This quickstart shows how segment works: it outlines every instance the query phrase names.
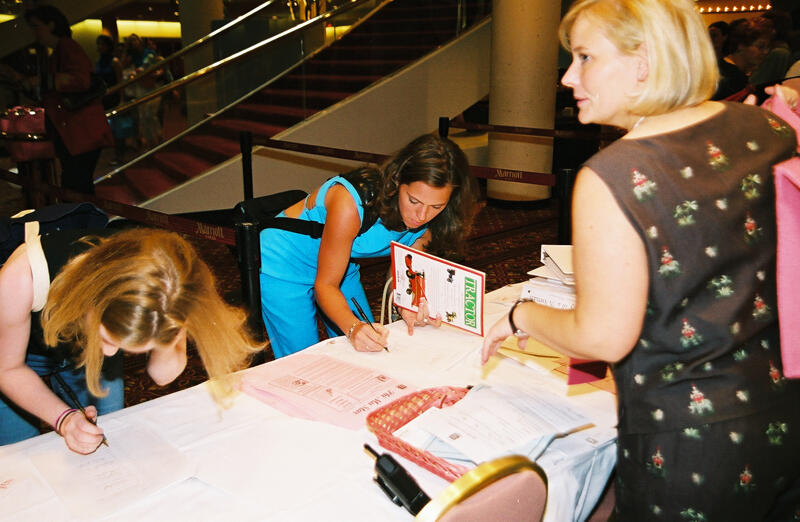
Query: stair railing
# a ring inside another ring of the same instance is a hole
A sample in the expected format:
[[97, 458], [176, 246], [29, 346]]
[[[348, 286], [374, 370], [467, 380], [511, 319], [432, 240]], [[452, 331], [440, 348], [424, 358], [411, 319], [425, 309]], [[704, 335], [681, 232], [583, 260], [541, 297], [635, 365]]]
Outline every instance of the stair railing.
[[[284, 38], [297, 34], [310, 27], [325, 22], [331, 18], [362, 6], [376, 0], [354, 0], [332, 10], [328, 11], [247, 48], [241, 50], [229, 56], [162, 86], [108, 111], [105, 115], [109, 118], [127, 111], [139, 104], [157, 97], [166, 92], [193, 82], [207, 75], [214, 73], [222, 67], [241, 60]], [[163, 60], [156, 62], [129, 79], [115, 85], [108, 89], [106, 95], [110, 95], [120, 91], [163, 68], [174, 60], [203, 45], [211, 42], [222, 34], [246, 21], [275, 1], [271, 0], [265, 3], [169, 56]], [[337, 40], [346, 33], [336, 36]], [[392, 0], [386, 0], [380, 4], [387, 3]]]
[[[253, 56], [269, 47], [292, 38], [301, 36], [305, 30], [328, 22], [358, 9], [368, 8], [369, 12], [340, 33], [336, 33], [332, 41], [325, 42], [317, 48], [310, 50], [303, 48], [303, 56], [274, 76], [261, 83], [255, 90], [261, 90], [307, 59], [312, 57], [355, 28], [372, 14], [394, 0], [353, 0], [340, 7], [326, 12], [229, 56], [153, 90], [106, 112], [106, 118], [112, 119], [140, 105], [172, 91], [186, 86], [220, 71], [229, 66]], [[127, 169], [132, 165], [150, 156], [195, 130], [217, 116], [250, 96], [254, 90], [249, 91], [214, 111], [206, 114], [203, 119], [192, 124], [176, 135], [95, 180], [95, 184], [108, 179]]]
[[217, 29], [184, 47], [174, 53], [159, 61], [154, 63], [130, 78], [114, 85], [108, 88], [107, 95], [110, 95], [120, 91], [139, 81], [143, 78], [163, 68], [171, 63], [175, 60], [200, 47], [206, 44], [214, 41], [220, 36], [226, 33], [231, 29], [237, 27], [245, 21], [260, 13], [273, 4], [276, 0], [267, 0], [265, 2]]

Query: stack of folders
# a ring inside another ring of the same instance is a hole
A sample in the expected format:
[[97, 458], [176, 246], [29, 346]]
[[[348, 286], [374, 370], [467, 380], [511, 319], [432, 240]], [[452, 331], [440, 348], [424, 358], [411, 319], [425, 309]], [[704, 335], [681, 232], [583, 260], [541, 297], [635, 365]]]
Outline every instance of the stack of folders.
[[572, 245], [541, 245], [541, 260], [544, 265], [528, 273], [534, 277], [524, 283], [521, 292], [521, 297], [549, 307], [561, 309], [574, 309], [576, 300], [574, 282], [574, 274], [572, 264]]

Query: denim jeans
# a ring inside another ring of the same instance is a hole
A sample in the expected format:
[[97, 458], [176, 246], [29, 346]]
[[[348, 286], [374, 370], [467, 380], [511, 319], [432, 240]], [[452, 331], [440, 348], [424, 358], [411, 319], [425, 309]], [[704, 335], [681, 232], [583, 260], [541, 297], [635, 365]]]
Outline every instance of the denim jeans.
[[[83, 406], [94, 405], [100, 415], [122, 409], [124, 404], [123, 359], [119, 351], [114, 357], [106, 358], [100, 380], [101, 388], [108, 390], [108, 395], [102, 398], [94, 397], [89, 393], [86, 385], [84, 368], [76, 369], [72, 360], [56, 361], [44, 355], [27, 354], [26, 364], [40, 376], [47, 377], [57, 372], [80, 400]], [[11, 444], [40, 434], [38, 419], [15, 405], [0, 393], [0, 445]], [[56, 379], [52, 379], [50, 384], [55, 393], [71, 407], [75, 406], [67, 393], [62, 390]], [[50, 424], [57, 419], [47, 419]]]

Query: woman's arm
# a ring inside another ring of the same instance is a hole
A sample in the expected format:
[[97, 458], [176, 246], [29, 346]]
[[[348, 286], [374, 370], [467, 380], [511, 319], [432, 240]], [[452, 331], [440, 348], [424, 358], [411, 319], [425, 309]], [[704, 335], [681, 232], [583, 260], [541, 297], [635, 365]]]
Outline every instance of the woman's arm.
[[[70, 408], [47, 387], [42, 380], [25, 362], [31, 323], [31, 311], [33, 300], [33, 284], [31, 270], [27, 258], [25, 244], [15, 250], [0, 271], [0, 391], [13, 403], [49, 424], [53, 425], [60, 414]], [[69, 416], [60, 429], [69, 448], [79, 453], [90, 453], [95, 450], [102, 440], [102, 430], [89, 422], [81, 415], [74, 414]], [[87, 409], [90, 416], [97, 416], [92, 406]]]
[[316, 300], [325, 315], [332, 321], [346, 334], [350, 333], [349, 339], [357, 351], [381, 351], [386, 344], [388, 330], [377, 324], [379, 335], [352, 313], [345, 297], [342, 293], [339, 286], [346, 272], [350, 259], [352, 244], [359, 231], [361, 225], [355, 201], [345, 187], [335, 184], [328, 191], [325, 197], [327, 215], [318, 255], [318, 267], [314, 287]]
[[[573, 196], [573, 260], [576, 282], [576, 308], [572, 310], [559, 310], [532, 303], [522, 303], [515, 308], [513, 320], [516, 326], [541, 342], [571, 357], [602, 360], [613, 362], [621, 360], [632, 350], [638, 340], [646, 309], [649, 280], [647, 258], [644, 244], [619, 207], [607, 186], [592, 169], [584, 168], [579, 172]], [[502, 342], [512, 334], [507, 315], [500, 320], [491, 328], [484, 341], [482, 356], [484, 362], [496, 352]]]

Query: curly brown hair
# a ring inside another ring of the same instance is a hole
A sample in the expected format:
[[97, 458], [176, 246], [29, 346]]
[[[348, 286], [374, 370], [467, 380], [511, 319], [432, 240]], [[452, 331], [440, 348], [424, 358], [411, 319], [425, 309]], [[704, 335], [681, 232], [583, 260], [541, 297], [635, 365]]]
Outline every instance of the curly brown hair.
[[452, 191], [447, 207], [427, 225], [431, 233], [431, 240], [426, 246], [426, 250], [436, 255], [451, 258], [463, 256], [464, 241], [470, 229], [478, 193], [477, 184], [470, 172], [468, 161], [462, 150], [452, 141], [434, 134], [425, 134], [414, 139], [385, 163], [379, 171], [383, 181], [379, 186], [375, 199], [370, 203], [386, 227], [392, 230], [401, 230], [405, 228], [398, 204], [398, 190], [401, 185], [420, 181], [437, 188], [452, 186]]

